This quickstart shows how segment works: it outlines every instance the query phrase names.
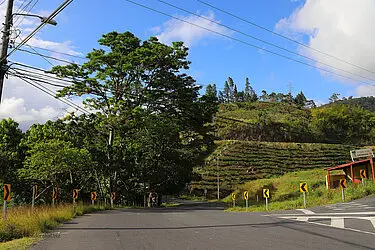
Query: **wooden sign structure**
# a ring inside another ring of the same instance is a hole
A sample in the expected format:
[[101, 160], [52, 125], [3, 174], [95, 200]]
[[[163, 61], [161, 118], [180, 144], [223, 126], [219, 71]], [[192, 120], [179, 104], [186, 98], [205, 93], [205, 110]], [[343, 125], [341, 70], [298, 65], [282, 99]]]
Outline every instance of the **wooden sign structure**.
[[345, 191], [344, 191], [347, 186], [347, 184], [346, 179], [340, 179], [340, 185], [342, 192], [342, 201], [345, 201]]
[[4, 198], [3, 215], [3, 219], [6, 220], [7, 208], [7, 202], [10, 201], [11, 197], [11, 185], [9, 184], [4, 184]]
[[91, 198], [92, 204], [93, 206], [97, 198], [97, 193], [95, 192], [91, 192]]
[[76, 200], [77, 198], [78, 200], [78, 189], [73, 189], [73, 196], [72, 194], [73, 200], [73, 204], [75, 204]]

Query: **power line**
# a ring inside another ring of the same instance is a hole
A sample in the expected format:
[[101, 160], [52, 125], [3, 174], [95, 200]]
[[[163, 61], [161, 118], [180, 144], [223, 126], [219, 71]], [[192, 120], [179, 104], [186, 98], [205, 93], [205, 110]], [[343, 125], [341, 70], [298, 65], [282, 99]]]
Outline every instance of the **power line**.
[[6, 0], [3, 0], [0, 4], [1, 5], [3, 5], [4, 4]]
[[[86, 60], [88, 58], [86, 58], [82, 56], [75, 55], [67, 53], [61, 52], [54, 50], [53, 50], [39, 47], [35, 46], [29, 45], [27, 46], [32, 47], [36, 49], [44, 50], [50, 52], [59, 54], [68, 56], [72, 57], [76, 57], [77, 58]], [[16, 43], [14, 44], [18, 44], [20, 43]]]
[[15, 76], [21, 76], [27, 79], [32, 80], [36, 80], [40, 82], [42, 82], [46, 84], [50, 85], [54, 87], [57, 87], [64, 88], [69, 86], [58, 84], [54, 84], [53, 82], [55, 81], [48, 80], [50, 81], [45, 81], [47, 80], [40, 77], [37, 77], [29, 75], [22, 73], [18, 72], [20, 71], [14, 70], [15, 74], [16, 72]]
[[[49, 81], [53, 80], [55, 82], [60, 82], [58, 81], [64, 82], [75, 83], [75, 82], [65, 79], [60, 78], [46, 74], [43, 74], [32, 71], [19, 68], [12, 68], [12, 69], [23, 72], [27, 74], [32, 74], [32, 76], [42, 78], [40, 79], [51, 80]], [[68, 87], [67, 85], [66, 87]]]
[[[35, 3], [30, 7], [32, 8], [28, 8], [30, 9], [26, 11], [26, 10], [25, 8], [26, 14], [27, 14], [31, 12], [31, 11], [35, 6], [38, 2], [40, 0], [36, 0]], [[22, 22], [26, 16], [22, 16], [22, 17], [18, 23], [19, 24], [15, 25], [16, 29], [19, 25], [21, 25]]]
[[[89, 111], [81, 107], [69, 100], [65, 98], [61, 98], [57, 97], [56, 96], [54, 91], [38, 83], [34, 80], [29, 80], [22, 78], [24, 77], [16, 76], [19, 78], [27, 82], [33, 86], [37, 88], [51, 96], [58, 100], [63, 102], [71, 107], [81, 111], [83, 113], [90, 113]], [[30, 83], [30, 81], [34, 83], [35, 84]], [[36, 85], [38, 86], [35, 86]]]
[[338, 68], [329, 64], [322, 62], [319, 61], [310, 57], [306, 56], [296, 52], [285, 48], [270, 42], [264, 40], [246, 33], [239, 30], [226, 25], [222, 24], [219, 22], [213, 20], [206, 17], [187, 10], [162, 0], [156, 0], [164, 4], [187, 13], [208, 21], [220, 26], [224, 27], [230, 30], [234, 31], [243, 35], [271, 46], [290, 53], [304, 58], [310, 60], [314, 62], [331, 68], [337, 70], [368, 80], [373, 81], [375, 81], [375, 79], [373, 78], [366, 77], [343, 69]]
[[[82, 66], [81, 64], [76, 63], [54, 57], [45, 55], [38, 52], [37, 51], [35, 52], [30, 51], [22, 49], [18, 49], [18, 51], [25, 52], [31, 54], [38, 55], [44, 58], [47, 58], [58, 61], [70, 64], [76, 64]], [[48, 61], [52, 66], [56, 66], [54, 64]]]
[[[36, 54], [37, 52], [37, 55], [41, 56], [46, 62], [52, 66], [56, 66], [41, 54], [37, 51], [35, 50], [37, 49], [32, 48], [30, 45], [26, 44], [27, 46], [31, 48], [31, 49], [35, 51]], [[21, 36], [18, 36], [18, 37], [22, 42], [22, 40]], [[17, 49], [20, 51], [22, 51], [22, 49]]]
[[322, 51], [310, 46], [298, 41], [286, 36], [271, 30], [265, 27], [250, 21], [246, 19], [231, 13], [215, 6], [209, 3], [205, 2], [201, 0], [196, 0], [199, 2], [214, 9], [226, 14], [251, 25], [271, 33], [275, 35], [283, 38], [302, 46], [313, 51], [321, 54], [339, 61], [347, 64], [374, 74], [375, 74], [375, 71], [370, 70], [358, 65], [349, 62], [332, 55], [326, 52]]
[[53, 91], [41, 85], [34, 81], [23, 78], [24, 77], [16, 76], [21, 79], [27, 83], [38, 89], [47, 94], [62, 102], [71, 107], [82, 112], [82, 113], [86, 113], [89, 114], [90, 112], [68, 100], [56, 97], [53, 93]]
[[[26, 2], [26, 0], [24, 0], [22, 3], [15, 12], [16, 12], [16, 13], [20, 11], [23, 6]], [[3, 1], [5, 2], [6, 0]]]
[[125, 0], [125, 1], [152, 11], [169, 17], [189, 24], [200, 28], [216, 34], [230, 39], [246, 45], [278, 56], [288, 60], [293, 61], [312, 68], [318, 69], [325, 72], [344, 78], [363, 83], [365, 84], [374, 86], [373, 84], [347, 76], [328, 70], [324, 68], [313, 65], [310, 64], [290, 57], [270, 50], [266, 49], [250, 43], [237, 38], [235, 38], [217, 31], [210, 29], [194, 23], [185, 20], [166, 13], [155, 9], [136, 2], [129, 0]]
[[8, 57], [12, 54], [22, 46], [26, 43], [42, 28], [50, 21], [54, 18], [70, 4], [73, 0], [67, 0], [59, 6], [50, 16], [30, 33], [27, 37], [10, 52], [9, 52], [5, 58], [1, 58], [0, 60], [3, 60]]
[[[21, 6], [14, 12], [17, 13], [21, 13], [25, 11], [26, 11], [26, 8], [35, 0], [29, 0], [27, 4], [24, 7], [23, 4], [26, 3], [26, 0], [21, 4]], [[16, 20], [13, 20], [13, 23], [17, 22], [21, 17], [22, 16], [18, 16], [14, 19]]]
[[[39, 68], [24, 64], [16, 62], [12, 62], [10, 65], [10, 66], [15, 65], [17, 65], [28, 68], [35, 70], [40, 71], [44, 73], [51, 73], [50, 71]], [[84, 83], [84, 81], [83, 79], [79, 79], [68, 77], [61, 78], [59, 77], [55, 77], [55, 78], [74, 83]], [[68, 79], [70, 80], [65, 80]]]

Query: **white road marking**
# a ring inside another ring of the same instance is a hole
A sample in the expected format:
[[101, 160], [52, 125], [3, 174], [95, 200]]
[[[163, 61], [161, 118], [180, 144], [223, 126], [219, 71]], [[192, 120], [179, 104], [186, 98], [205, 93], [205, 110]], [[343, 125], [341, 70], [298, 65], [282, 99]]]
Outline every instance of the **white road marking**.
[[345, 228], [344, 223], [344, 218], [331, 218], [331, 226], [339, 228]]
[[[314, 215], [320, 216], [320, 215], [324, 216], [333, 215], [375, 215], [375, 212], [370, 211], [368, 212], [356, 212], [338, 213], [318, 213]], [[263, 215], [264, 216], [268, 216], [270, 215], [275, 216], [292, 216], [296, 217], [296, 214], [270, 214], [268, 215]], [[315, 216], [310, 216], [313, 218], [315, 218]], [[348, 217], [346, 216], [340, 216], [343, 217]], [[300, 215], [298, 216], [302, 216], [304, 215]], [[358, 217], [360, 216], [355, 216]]]
[[307, 209], [296, 209], [299, 211], [303, 212], [305, 214], [316, 214], [312, 211]]
[[373, 219], [369, 219], [373, 225], [373, 226], [375, 230], [375, 218], [371, 218]]
[[298, 221], [302, 221], [307, 222], [309, 218], [310, 217], [297, 217], [296, 220]]
[[[366, 234], [375, 235], [375, 233], [366, 231], [358, 230], [359, 229], [345, 228], [337, 228], [340, 229], [347, 230], [355, 232], [362, 233]], [[331, 225], [315, 222], [309, 221], [305, 221], [305, 223], [308, 223], [317, 225], [321, 226], [332, 227]], [[285, 217], [285, 219], [292, 219], [289, 217]], [[313, 218], [315, 218], [314, 216]]]
[[288, 216], [278, 216], [276, 217], [287, 219], [293, 219], [291, 218], [297, 219], [301, 218], [300, 220], [302, 220], [302, 218], [314, 219], [348, 219], [357, 219], [370, 220], [375, 219], [375, 217], [370, 217], [352, 216], [346, 216], [338, 217], [326, 216], [322, 216], [316, 215], [318, 216], [296, 216], [292, 217]]

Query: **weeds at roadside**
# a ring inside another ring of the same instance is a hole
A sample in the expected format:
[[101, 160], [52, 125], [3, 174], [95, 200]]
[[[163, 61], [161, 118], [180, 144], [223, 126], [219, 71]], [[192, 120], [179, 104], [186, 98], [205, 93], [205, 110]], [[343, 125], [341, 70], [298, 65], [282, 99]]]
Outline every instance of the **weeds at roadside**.
[[61, 223], [69, 220], [77, 216], [92, 212], [108, 209], [108, 207], [100, 206], [88, 206], [78, 205], [74, 207], [71, 205], [59, 205], [54, 207], [50, 206], [42, 206], [36, 207], [32, 211], [30, 206], [24, 207], [13, 207], [8, 209], [7, 220], [0, 220], [0, 242], [4, 242], [25, 237], [39, 237], [50, 230], [54, 229]]
[[[268, 179], [261, 179], [249, 182], [243, 185], [240, 189], [235, 192], [238, 196], [236, 203], [238, 206], [234, 208], [232, 207], [227, 209], [227, 211], [246, 211], [245, 203], [242, 197], [243, 191], [248, 191], [250, 196], [248, 211], [257, 212], [265, 212], [265, 201], [262, 195], [262, 188], [269, 188], [271, 193], [271, 197], [269, 201], [269, 211], [294, 209], [303, 208], [303, 195], [299, 191], [299, 182], [307, 182], [309, 191], [306, 195], [307, 207], [311, 207], [342, 202], [341, 189], [335, 189], [327, 190], [324, 179], [325, 179], [325, 171], [320, 169], [318, 170], [302, 171], [298, 172], [288, 173], [281, 177]], [[375, 184], [370, 180], [366, 180], [364, 188], [361, 184], [356, 184], [348, 183], [348, 186], [345, 190], [345, 202], [362, 198], [371, 195], [375, 195]], [[222, 200], [228, 204], [232, 204], [231, 195]], [[259, 202], [256, 201], [256, 196], [258, 196]]]

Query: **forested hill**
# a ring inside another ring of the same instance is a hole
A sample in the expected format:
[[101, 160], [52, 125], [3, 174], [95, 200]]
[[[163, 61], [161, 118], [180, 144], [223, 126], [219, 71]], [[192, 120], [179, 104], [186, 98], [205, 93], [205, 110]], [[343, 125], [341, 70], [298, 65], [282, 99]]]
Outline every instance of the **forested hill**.
[[[360, 145], [375, 145], [375, 113], [369, 110], [371, 106], [370, 104], [375, 98], [369, 98], [367, 103], [365, 98], [356, 99], [337, 101], [328, 105], [315, 108], [308, 108], [299, 106], [285, 102], [268, 102], [262, 101], [229, 103], [221, 104], [216, 115], [216, 125], [218, 128], [218, 135], [221, 139], [228, 140], [237, 140], [293, 142], [332, 143]], [[370, 105], [368, 109], [363, 108], [358, 105], [350, 105], [356, 102]]]
[[[375, 97], [371, 96], [370, 97], [366, 97], [354, 98], [350, 97], [348, 98], [344, 98], [340, 100], [337, 100], [335, 103], [350, 105], [356, 105], [363, 108], [364, 109], [373, 112], [375, 111]], [[326, 105], [330, 105], [333, 103], [330, 103]]]

